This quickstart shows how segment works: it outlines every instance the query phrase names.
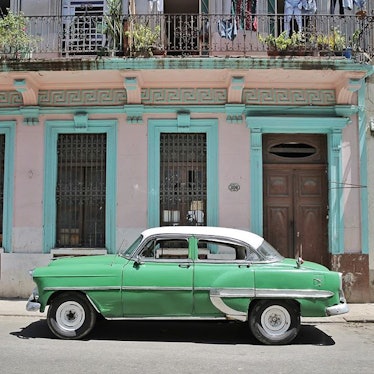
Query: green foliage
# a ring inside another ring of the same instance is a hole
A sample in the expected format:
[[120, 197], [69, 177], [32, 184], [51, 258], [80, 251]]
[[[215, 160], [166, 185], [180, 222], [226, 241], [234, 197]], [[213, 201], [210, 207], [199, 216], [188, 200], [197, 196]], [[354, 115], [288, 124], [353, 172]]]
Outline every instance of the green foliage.
[[126, 32], [126, 35], [132, 39], [133, 47], [134, 51], [139, 52], [146, 53], [144, 54], [152, 55], [152, 48], [156, 46], [156, 42], [160, 40], [160, 26], [158, 25], [153, 29], [148, 26], [144, 24], [138, 23], [133, 23], [129, 31]]
[[321, 50], [342, 51], [345, 47], [346, 49], [346, 39], [345, 35], [341, 34], [341, 32], [335, 28], [332, 31], [326, 35], [327, 34], [321, 34], [317, 35], [317, 44], [319, 49]]
[[17, 15], [8, 9], [8, 14], [0, 19], [0, 54], [10, 55], [15, 58], [20, 58], [24, 54], [30, 53], [35, 46], [36, 38], [27, 34], [27, 21], [23, 14], [21, 13]]
[[122, 40], [123, 27], [122, 16], [122, 0], [107, 0], [106, 4], [108, 13], [104, 15], [104, 32], [106, 32], [110, 40], [111, 47], [115, 49], [119, 47]]
[[286, 31], [284, 31], [277, 37], [273, 36], [275, 35], [270, 34], [265, 37], [261, 35], [259, 35], [259, 41], [267, 45], [269, 50], [283, 51], [287, 49], [291, 45], [292, 41], [292, 40], [288, 35]]

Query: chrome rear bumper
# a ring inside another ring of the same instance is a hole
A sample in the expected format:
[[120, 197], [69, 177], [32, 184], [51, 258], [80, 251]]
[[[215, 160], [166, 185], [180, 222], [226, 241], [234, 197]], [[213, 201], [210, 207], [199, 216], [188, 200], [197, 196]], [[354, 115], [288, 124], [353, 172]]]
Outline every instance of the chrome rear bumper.
[[345, 302], [343, 303], [326, 308], [326, 315], [329, 316], [339, 315], [344, 314], [349, 312], [349, 308], [347, 303]]

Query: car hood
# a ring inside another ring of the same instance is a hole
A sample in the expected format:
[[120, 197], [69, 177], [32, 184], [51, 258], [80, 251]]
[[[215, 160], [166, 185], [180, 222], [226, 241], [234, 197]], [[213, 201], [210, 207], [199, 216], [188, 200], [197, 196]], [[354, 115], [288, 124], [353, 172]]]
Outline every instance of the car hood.
[[94, 275], [98, 276], [108, 274], [109, 269], [116, 265], [124, 265], [127, 261], [117, 255], [99, 255], [97, 256], [66, 257], [53, 260], [47, 266], [34, 269], [33, 276], [35, 278], [47, 276], [61, 276]]

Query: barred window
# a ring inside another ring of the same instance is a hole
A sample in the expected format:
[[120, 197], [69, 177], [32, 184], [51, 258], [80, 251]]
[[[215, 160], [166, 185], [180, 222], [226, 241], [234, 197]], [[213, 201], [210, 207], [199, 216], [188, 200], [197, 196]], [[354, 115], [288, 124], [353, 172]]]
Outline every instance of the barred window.
[[206, 174], [206, 160], [207, 150], [205, 133], [190, 133], [186, 134], [174, 133], [162, 133], [160, 139], [160, 219], [161, 225], [205, 225], [207, 221], [206, 212], [207, 191]]
[[57, 211], [56, 234], [56, 247], [83, 248], [105, 248], [105, 209], [106, 187], [106, 134], [59, 134], [57, 146], [58, 166], [56, 194]]

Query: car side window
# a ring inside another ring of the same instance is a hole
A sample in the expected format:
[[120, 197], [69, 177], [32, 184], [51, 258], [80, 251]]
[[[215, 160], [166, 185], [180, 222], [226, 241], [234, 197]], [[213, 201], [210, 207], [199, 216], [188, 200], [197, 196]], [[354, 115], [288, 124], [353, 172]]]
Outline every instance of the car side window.
[[140, 256], [144, 260], [159, 260], [182, 259], [188, 259], [188, 239], [162, 238], [164, 239], [154, 239], [148, 242], [145, 246]]
[[200, 239], [198, 242], [198, 260], [221, 261], [231, 261], [242, 260], [246, 259], [247, 251], [246, 247], [237, 243], [233, 243], [228, 241], [221, 241], [206, 239]]

